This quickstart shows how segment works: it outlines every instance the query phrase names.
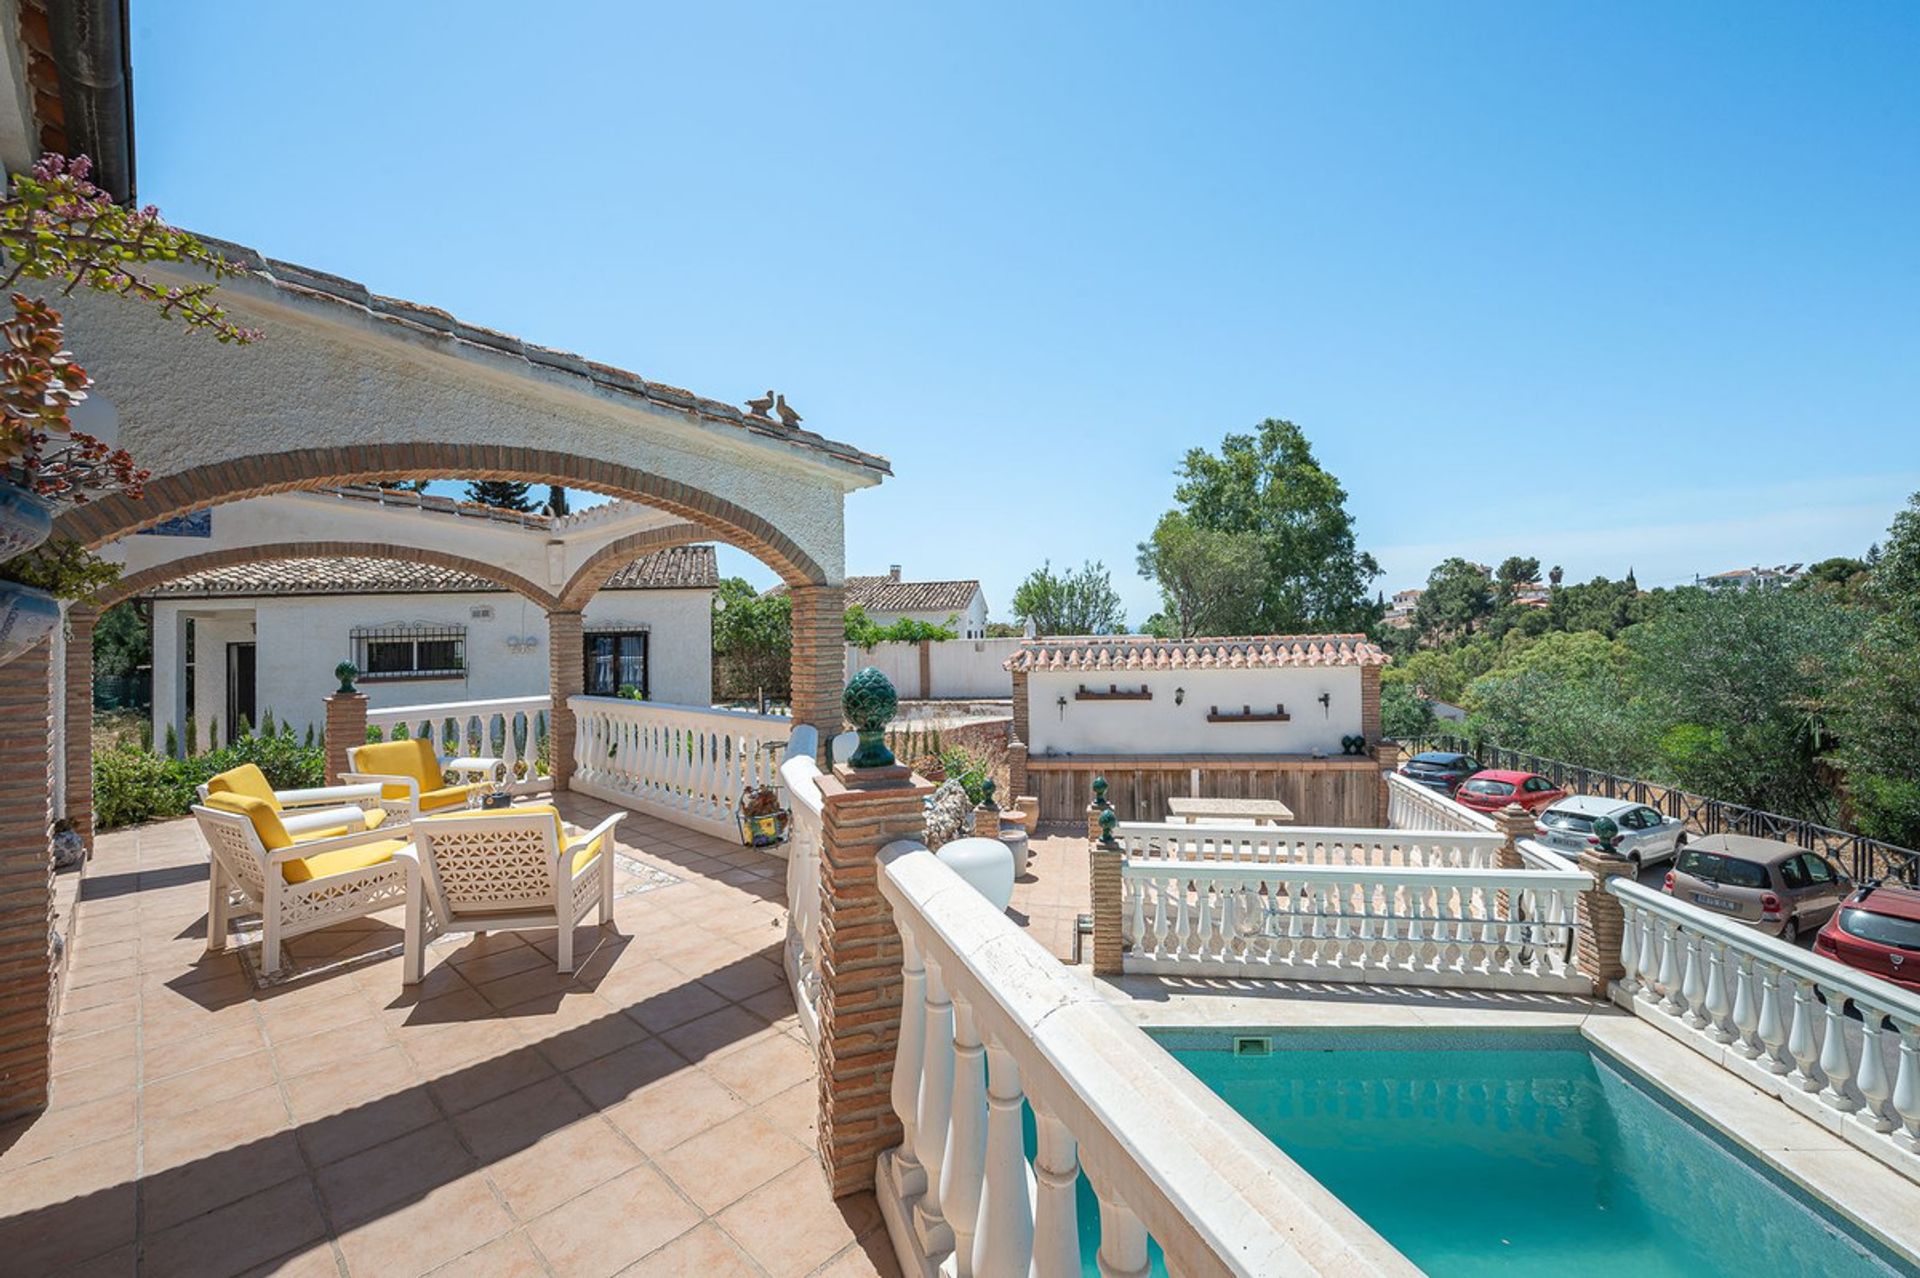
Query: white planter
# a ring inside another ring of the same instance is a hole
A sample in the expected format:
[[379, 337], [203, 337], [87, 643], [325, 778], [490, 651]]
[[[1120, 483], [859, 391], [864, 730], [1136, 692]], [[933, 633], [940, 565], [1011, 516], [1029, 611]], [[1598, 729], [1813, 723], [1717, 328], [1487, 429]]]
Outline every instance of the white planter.
[[0, 666], [24, 653], [52, 633], [60, 623], [60, 610], [58, 600], [46, 592], [13, 583], [0, 583]]
[[996, 910], [1005, 910], [1010, 901], [1014, 884], [1015, 869], [1012, 851], [997, 838], [969, 837], [945, 843], [935, 855], [992, 904]]

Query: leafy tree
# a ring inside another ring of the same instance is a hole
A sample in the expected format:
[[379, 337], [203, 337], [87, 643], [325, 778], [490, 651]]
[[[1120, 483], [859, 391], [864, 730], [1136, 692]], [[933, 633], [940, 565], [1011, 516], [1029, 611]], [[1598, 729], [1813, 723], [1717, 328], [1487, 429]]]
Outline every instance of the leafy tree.
[[1479, 567], [1460, 557], [1450, 557], [1431, 571], [1413, 615], [1413, 629], [1423, 640], [1432, 641], [1471, 635], [1492, 616], [1496, 604], [1488, 577]]
[[1859, 601], [1869, 583], [1870, 575], [1868, 563], [1863, 559], [1838, 555], [1812, 564], [1803, 575], [1790, 584], [1789, 589], [1817, 590], [1835, 593], [1842, 600], [1851, 604]]
[[791, 595], [783, 591], [762, 596], [743, 579], [735, 577], [722, 580], [714, 595], [712, 621], [716, 689], [723, 697], [786, 696], [790, 685], [791, 621]]
[[1613, 581], [1598, 575], [1588, 583], [1562, 587], [1551, 592], [1547, 612], [1551, 629], [1565, 631], [1594, 630], [1610, 638], [1618, 636], [1630, 626], [1648, 619], [1658, 612], [1669, 592], [1657, 591], [1642, 593], [1629, 581]]
[[536, 510], [536, 504], [530, 495], [530, 483], [515, 481], [469, 481], [466, 487], [466, 498], [470, 502], [506, 510], [526, 513]]
[[1825, 703], [1838, 742], [1832, 759], [1842, 769], [1848, 802], [1858, 828], [1869, 835], [1907, 847], [1920, 847], [1920, 686], [1920, 566], [1920, 493], [1894, 519], [1885, 545], [1875, 557], [1862, 593], [1877, 610], [1851, 660], [1829, 691]]
[[1384, 736], [1391, 740], [1405, 742], [1429, 735], [1438, 729], [1438, 721], [1429, 701], [1418, 696], [1408, 684], [1383, 685], [1381, 697], [1381, 725]]
[[129, 600], [106, 610], [96, 624], [94, 632], [94, 668], [96, 675], [125, 678], [151, 663], [151, 636], [149, 607], [144, 601]]
[[1540, 573], [1539, 559], [1533, 557], [1510, 556], [1501, 562], [1495, 574], [1500, 602], [1504, 604], [1513, 602], [1520, 586], [1537, 583]]
[[845, 637], [847, 642], [869, 648], [881, 642], [913, 642], [950, 640], [957, 637], [956, 617], [950, 615], [946, 626], [903, 617], [883, 626], [872, 620], [861, 606], [856, 604], [847, 609], [845, 615]]
[[1013, 594], [1012, 611], [1023, 620], [1031, 620], [1040, 635], [1084, 635], [1125, 632], [1124, 607], [1102, 562], [1089, 561], [1079, 569], [1054, 573], [1048, 561], [1028, 575]]
[[1564, 569], [1559, 565], [1554, 565], [1549, 571], [1549, 577], [1550, 587], [1557, 588], [1561, 586], [1564, 575]]
[[1361, 631], [1377, 623], [1379, 612], [1368, 590], [1381, 571], [1372, 555], [1358, 551], [1343, 487], [1319, 465], [1302, 430], [1288, 420], [1266, 419], [1253, 434], [1228, 434], [1216, 455], [1200, 447], [1189, 450], [1181, 465], [1175, 495], [1181, 514], [1198, 530], [1258, 537], [1268, 564], [1252, 629], [1272, 633], [1297, 633], [1316, 630]]
[[1196, 526], [1187, 515], [1170, 511], [1159, 520], [1150, 540], [1139, 545], [1138, 564], [1141, 575], [1157, 582], [1162, 592], [1163, 609], [1157, 618], [1168, 637], [1231, 636], [1255, 633], [1269, 589], [1269, 565], [1263, 540], [1257, 534], [1220, 532]]

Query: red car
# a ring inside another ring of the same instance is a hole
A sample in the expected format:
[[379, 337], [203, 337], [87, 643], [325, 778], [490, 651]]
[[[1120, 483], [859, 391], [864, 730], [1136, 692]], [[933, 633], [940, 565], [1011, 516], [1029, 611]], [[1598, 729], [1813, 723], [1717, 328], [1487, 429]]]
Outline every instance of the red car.
[[1815, 952], [1914, 992], [1920, 992], [1920, 890], [1891, 884], [1867, 884], [1844, 901], [1814, 939]]
[[1535, 773], [1490, 769], [1478, 772], [1461, 784], [1454, 796], [1456, 801], [1479, 812], [1494, 813], [1511, 804], [1517, 804], [1529, 812], [1536, 812], [1566, 797], [1566, 791]]

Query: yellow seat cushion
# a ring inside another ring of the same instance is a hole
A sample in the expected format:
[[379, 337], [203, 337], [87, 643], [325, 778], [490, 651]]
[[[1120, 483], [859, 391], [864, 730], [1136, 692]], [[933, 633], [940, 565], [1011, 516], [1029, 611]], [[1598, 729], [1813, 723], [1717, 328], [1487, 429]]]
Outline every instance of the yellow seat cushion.
[[310, 857], [289, 860], [281, 864], [283, 880], [289, 884], [306, 882], [369, 867], [391, 861], [395, 853], [408, 845], [403, 839], [389, 839], [323, 852]]
[[442, 787], [422, 792], [419, 800], [420, 808], [424, 811], [437, 811], [458, 805], [464, 809], [469, 795], [476, 787], [472, 785]]
[[209, 792], [205, 806], [216, 810], [248, 816], [263, 847], [270, 852], [292, 846], [294, 841], [286, 829], [275, 807], [267, 801], [236, 791]]
[[267, 802], [276, 810], [280, 810], [282, 806], [264, 774], [257, 765], [248, 762], [209, 778], [206, 784], [209, 796], [223, 793], [240, 794]]
[[321, 828], [292, 833], [292, 840], [296, 844], [337, 837], [353, 832], [358, 833], [366, 827], [356, 830], [351, 830], [345, 825]]
[[[353, 771], [369, 775], [402, 776], [413, 779], [423, 794], [444, 786], [444, 777], [431, 741], [425, 737], [372, 744], [359, 748], [355, 753]], [[390, 797], [405, 797], [403, 793]]]
[[387, 810], [379, 808], [364, 810], [364, 828], [369, 830], [379, 827], [384, 824], [388, 816]]

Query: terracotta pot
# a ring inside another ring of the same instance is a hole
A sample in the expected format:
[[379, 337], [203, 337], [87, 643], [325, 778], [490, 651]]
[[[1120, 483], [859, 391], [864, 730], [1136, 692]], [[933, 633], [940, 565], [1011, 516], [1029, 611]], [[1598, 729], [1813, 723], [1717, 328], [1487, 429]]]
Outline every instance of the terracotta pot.
[[46, 592], [13, 583], [0, 583], [0, 665], [4, 665], [27, 651], [50, 634], [60, 624], [61, 616], [58, 600]]
[[44, 542], [51, 533], [52, 517], [50, 507], [31, 491], [10, 483], [0, 483], [0, 562], [30, 551]]

